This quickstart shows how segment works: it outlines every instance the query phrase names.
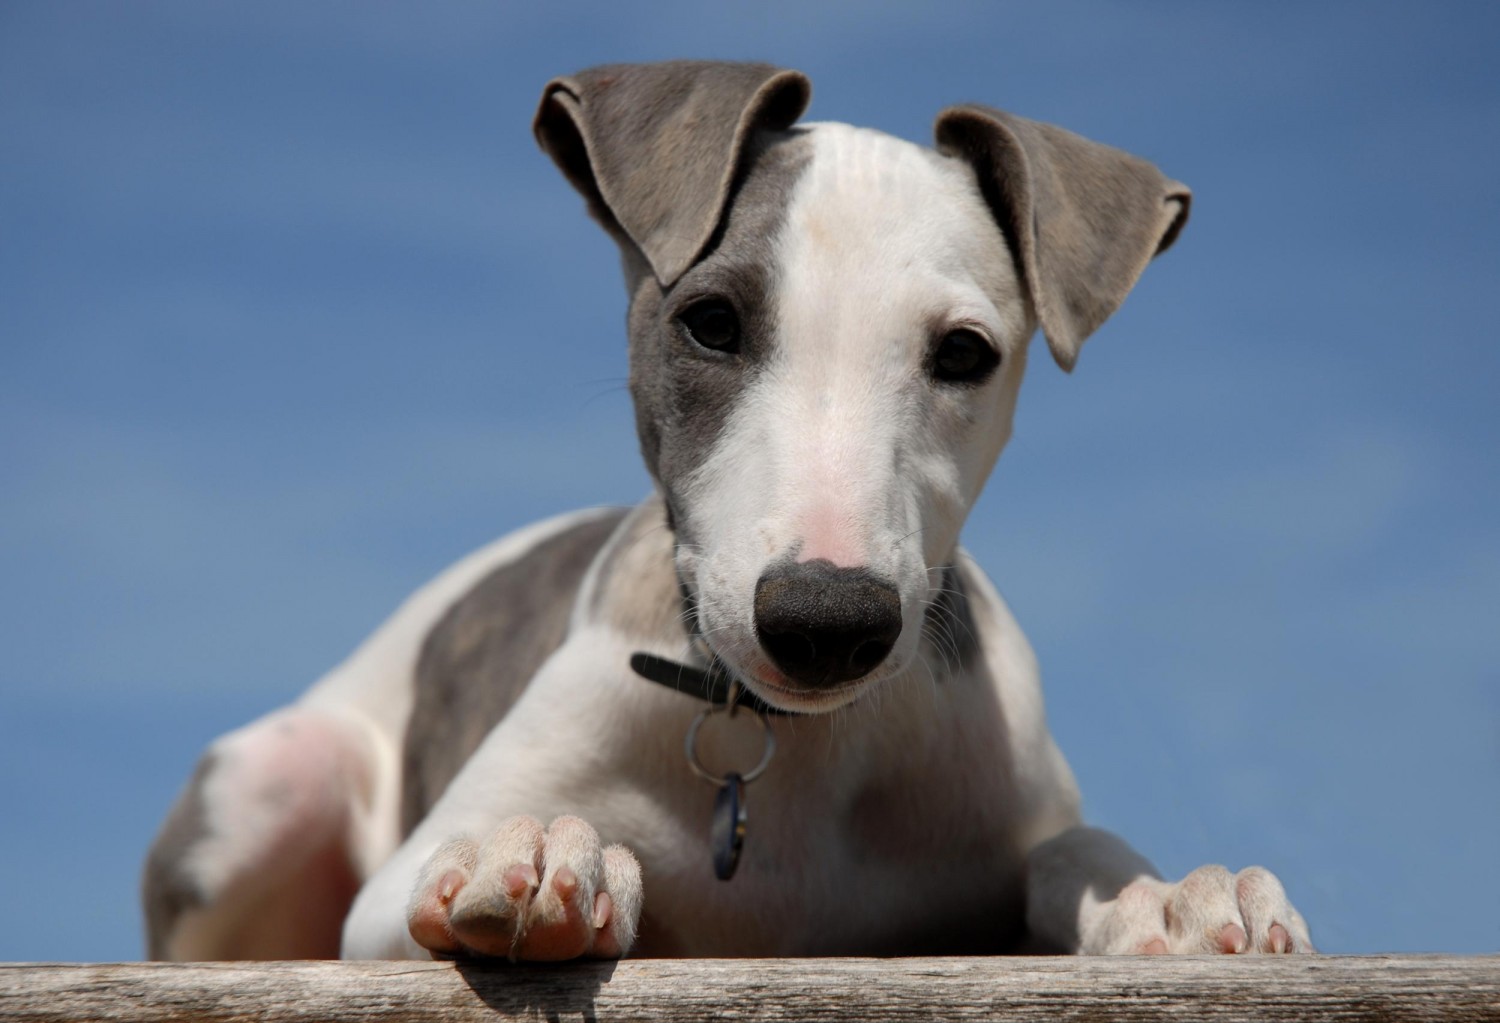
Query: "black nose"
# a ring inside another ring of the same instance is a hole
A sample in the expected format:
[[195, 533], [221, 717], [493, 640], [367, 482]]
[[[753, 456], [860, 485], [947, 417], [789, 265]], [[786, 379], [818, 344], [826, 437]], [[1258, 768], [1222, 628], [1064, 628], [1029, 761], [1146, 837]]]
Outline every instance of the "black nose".
[[901, 611], [898, 590], [861, 568], [838, 568], [825, 560], [775, 567], [757, 581], [754, 606], [756, 626], [761, 645], [785, 674], [806, 686], [827, 686], [857, 679], [869, 673], [887, 657], [901, 631]]

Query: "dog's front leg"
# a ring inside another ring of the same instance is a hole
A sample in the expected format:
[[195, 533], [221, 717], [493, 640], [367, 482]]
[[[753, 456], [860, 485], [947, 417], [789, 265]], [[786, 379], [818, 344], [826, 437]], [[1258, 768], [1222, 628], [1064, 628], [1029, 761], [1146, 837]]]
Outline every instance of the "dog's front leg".
[[671, 761], [676, 735], [660, 736], [640, 723], [642, 701], [675, 699], [672, 693], [654, 693], [626, 673], [631, 646], [606, 629], [585, 630], [572, 636], [539, 671], [519, 703], [483, 742], [429, 814], [360, 892], [345, 923], [342, 953], [346, 958], [498, 957], [533, 961], [622, 956], [633, 943], [642, 903], [641, 870], [633, 854], [616, 841], [635, 843], [654, 818], [651, 801], [639, 795], [639, 773], [658, 761]]
[[1106, 831], [1078, 825], [1033, 848], [1028, 857], [1027, 920], [1033, 939], [1053, 950], [1082, 954], [1313, 952], [1304, 919], [1290, 903], [1279, 880], [1264, 868], [1252, 867], [1233, 874], [1220, 865], [1200, 867], [1175, 883], [1162, 880], [1150, 863], [1123, 840]]
[[406, 907], [408, 933], [432, 955], [447, 957], [472, 956], [534, 961], [554, 961], [584, 957], [616, 959], [628, 951], [634, 940], [641, 901], [641, 870], [633, 854], [622, 845], [603, 846], [596, 830], [580, 817], [560, 816], [545, 827], [534, 817], [519, 815], [502, 820], [491, 832], [477, 838], [457, 837], [438, 849], [423, 866]]

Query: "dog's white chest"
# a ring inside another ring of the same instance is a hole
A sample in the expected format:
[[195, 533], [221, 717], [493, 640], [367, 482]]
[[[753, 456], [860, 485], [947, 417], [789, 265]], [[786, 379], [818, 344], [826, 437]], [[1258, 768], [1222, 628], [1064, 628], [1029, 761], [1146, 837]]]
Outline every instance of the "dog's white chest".
[[[971, 710], [968, 725], [955, 724], [951, 707], [936, 719], [887, 737], [857, 719], [876, 711], [856, 705], [842, 729], [782, 718], [775, 720], [782, 746], [768, 774], [747, 788], [748, 820], [740, 868], [728, 882], [715, 879], [710, 831], [714, 788], [695, 779], [675, 784], [671, 770], [658, 789], [662, 797], [650, 815], [616, 823], [640, 833], [626, 839], [642, 858], [647, 899], [639, 955], [793, 955], [861, 951], [871, 954], [918, 947], [939, 951], [1007, 950], [1018, 936], [1024, 836], [1018, 834], [1017, 791], [997, 753], [1006, 747], [1000, 721], [985, 722]], [[933, 905], [951, 905], [938, 927], [934, 927]]]

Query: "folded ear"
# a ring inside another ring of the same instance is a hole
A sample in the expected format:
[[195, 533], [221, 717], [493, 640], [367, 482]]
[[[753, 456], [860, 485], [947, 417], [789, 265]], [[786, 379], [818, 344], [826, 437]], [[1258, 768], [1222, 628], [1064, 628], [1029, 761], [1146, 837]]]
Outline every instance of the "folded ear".
[[784, 130], [795, 122], [807, 106], [811, 85], [803, 75], [764, 64], [674, 61], [653, 64], [600, 66], [548, 83], [533, 124], [538, 141], [576, 188], [588, 199], [593, 213], [619, 241], [637, 246], [662, 284], [668, 287], [692, 264], [710, 240], [722, 216], [747, 139], [759, 129]]
[[1021, 268], [1043, 332], [1058, 364], [1070, 372], [1084, 340], [1118, 308], [1150, 259], [1173, 243], [1187, 219], [1191, 197], [1188, 187], [1164, 177], [1154, 165], [1116, 149], [1083, 138], [1065, 130], [974, 104], [945, 109], [934, 126], [939, 150], [968, 160]]

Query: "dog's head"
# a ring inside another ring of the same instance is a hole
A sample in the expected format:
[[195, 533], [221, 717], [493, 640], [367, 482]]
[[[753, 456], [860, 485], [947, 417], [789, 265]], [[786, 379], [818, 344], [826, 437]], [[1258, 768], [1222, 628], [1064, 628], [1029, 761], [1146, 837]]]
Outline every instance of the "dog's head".
[[960, 528], [1008, 437], [1030, 336], [1040, 326], [1058, 363], [1070, 370], [1083, 340], [1116, 309], [1149, 260], [1173, 241], [1186, 218], [1190, 193], [1147, 162], [1049, 126], [976, 105], [950, 108], [938, 115], [936, 151], [840, 123], [793, 127], [810, 97], [803, 75], [760, 64], [674, 62], [600, 67], [549, 83], [536, 119], [537, 137], [620, 245], [630, 294], [630, 380], [642, 448], [677, 533], [677, 569], [703, 637], [721, 661], [768, 703], [795, 710], [825, 710], [850, 701], [867, 686], [908, 669], [920, 655], [923, 620], [948, 583]]

